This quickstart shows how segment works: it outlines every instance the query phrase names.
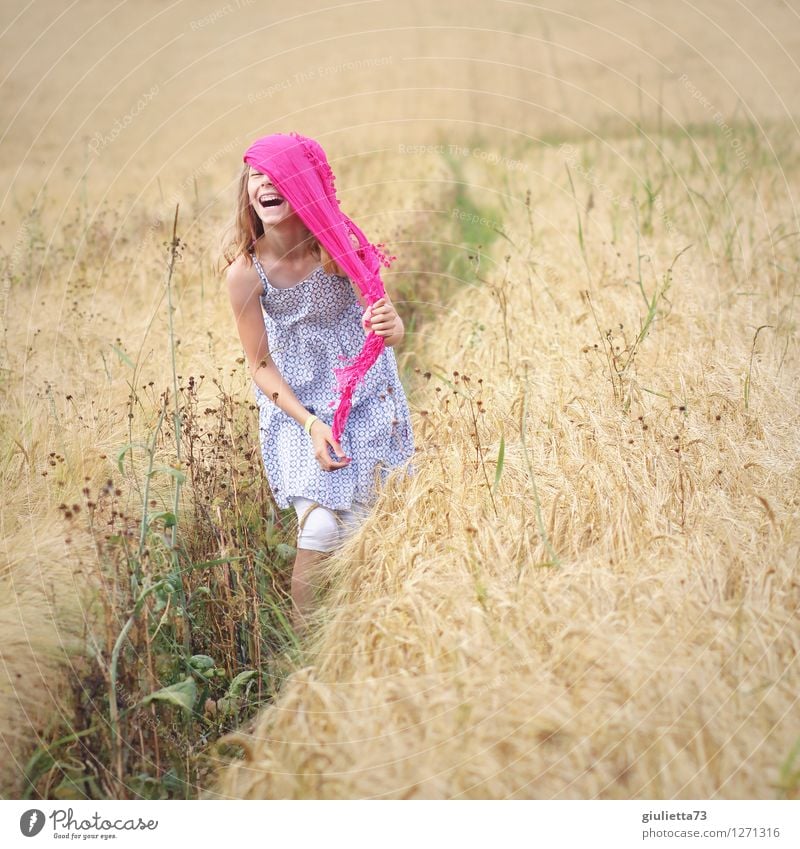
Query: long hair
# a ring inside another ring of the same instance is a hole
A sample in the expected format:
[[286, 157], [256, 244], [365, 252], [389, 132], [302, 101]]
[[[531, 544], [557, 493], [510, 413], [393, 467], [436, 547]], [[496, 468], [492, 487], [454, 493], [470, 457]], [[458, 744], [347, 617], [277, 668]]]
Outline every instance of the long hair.
[[[220, 276], [239, 256], [243, 256], [246, 264], [252, 265], [251, 251], [255, 242], [264, 232], [263, 223], [251, 205], [248, 192], [248, 184], [250, 165], [245, 163], [239, 178], [235, 211], [221, 235], [215, 269]], [[315, 236], [306, 228], [308, 235], [306, 240], [308, 252], [321, 263], [326, 273], [347, 277], [346, 273], [331, 257]]]

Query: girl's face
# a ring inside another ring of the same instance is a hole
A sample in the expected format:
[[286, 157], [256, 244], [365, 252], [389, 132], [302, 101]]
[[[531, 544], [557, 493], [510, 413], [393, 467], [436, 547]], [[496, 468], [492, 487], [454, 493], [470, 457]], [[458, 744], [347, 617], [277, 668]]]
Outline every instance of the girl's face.
[[294, 211], [287, 200], [283, 198], [266, 175], [249, 166], [248, 187], [249, 202], [265, 225], [273, 226], [294, 215]]

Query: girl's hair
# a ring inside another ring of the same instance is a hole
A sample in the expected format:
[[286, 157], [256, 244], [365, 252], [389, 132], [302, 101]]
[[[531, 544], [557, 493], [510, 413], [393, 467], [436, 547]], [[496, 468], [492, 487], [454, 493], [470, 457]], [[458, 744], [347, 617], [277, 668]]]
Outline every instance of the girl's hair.
[[[245, 163], [240, 176], [237, 194], [236, 208], [232, 218], [221, 235], [216, 270], [220, 275], [242, 254], [247, 264], [252, 265], [250, 253], [254, 243], [264, 232], [263, 223], [258, 217], [249, 200], [248, 185], [250, 165]], [[347, 277], [346, 273], [333, 259], [313, 234], [309, 231], [309, 235], [307, 239], [308, 251], [320, 261], [326, 273]]]

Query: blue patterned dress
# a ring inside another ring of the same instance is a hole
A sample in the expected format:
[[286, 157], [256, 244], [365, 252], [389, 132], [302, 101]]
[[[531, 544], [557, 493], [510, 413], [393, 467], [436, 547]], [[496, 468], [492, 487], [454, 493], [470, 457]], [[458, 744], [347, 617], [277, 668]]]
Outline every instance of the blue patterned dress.
[[[259, 408], [260, 445], [266, 476], [278, 507], [289, 508], [291, 496], [303, 496], [331, 509], [350, 509], [354, 500], [371, 505], [389, 470], [412, 458], [415, 449], [408, 405], [392, 348], [387, 345], [353, 394], [351, 409], [340, 443], [351, 463], [333, 471], [324, 471], [314, 456], [312, 441], [302, 426], [271, 401], [253, 381], [254, 394]], [[365, 337], [361, 322], [363, 310], [348, 278], [327, 273], [320, 264], [306, 279], [291, 287], [273, 287], [256, 255], [250, 253], [263, 284], [261, 302], [270, 353], [280, 373], [304, 407], [331, 427], [338, 398], [333, 368], [345, 365], [341, 358], [355, 357], [362, 349]], [[407, 464], [406, 471], [413, 474], [413, 465]]]

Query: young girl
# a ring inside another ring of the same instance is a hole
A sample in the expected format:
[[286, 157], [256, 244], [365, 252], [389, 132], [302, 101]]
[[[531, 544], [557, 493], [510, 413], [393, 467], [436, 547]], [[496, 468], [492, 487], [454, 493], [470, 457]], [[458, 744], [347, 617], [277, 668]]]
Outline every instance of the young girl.
[[293, 133], [264, 136], [247, 149], [239, 184], [232, 248], [226, 251], [228, 289], [237, 327], [251, 372], [259, 414], [260, 443], [266, 475], [273, 497], [280, 508], [294, 507], [298, 522], [297, 553], [292, 576], [293, 624], [302, 629], [313, 604], [313, 571], [321, 559], [340, 545], [368, 514], [386, 472], [410, 459], [415, 449], [409, 412], [392, 347], [404, 339], [404, 325], [380, 280], [379, 265], [389, 266], [387, 258], [339, 208], [332, 172], [322, 149], [314, 140]]

